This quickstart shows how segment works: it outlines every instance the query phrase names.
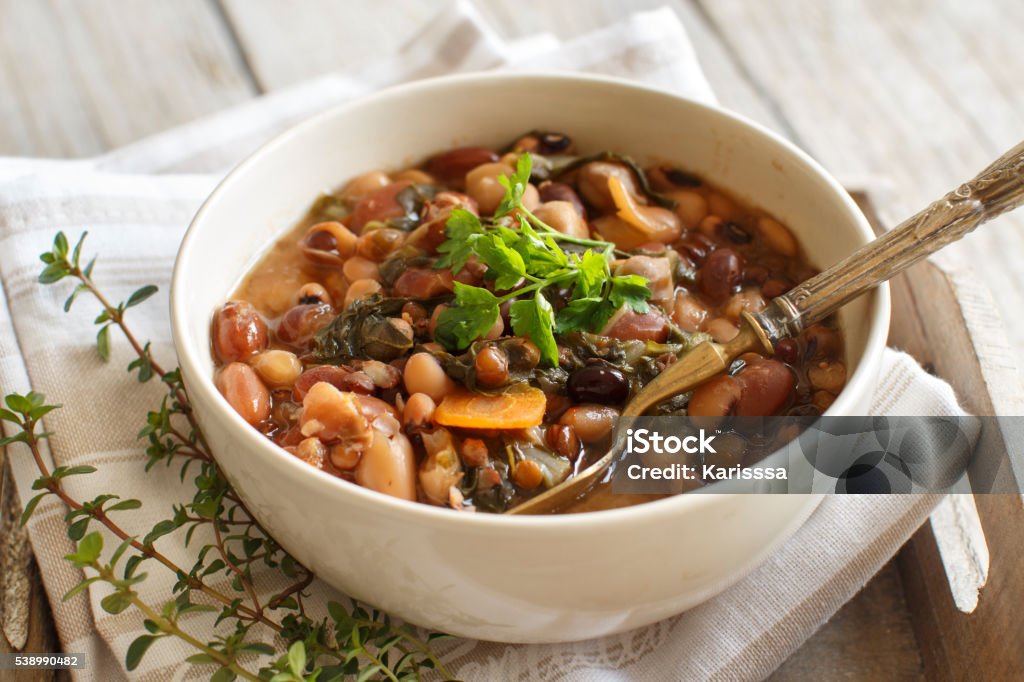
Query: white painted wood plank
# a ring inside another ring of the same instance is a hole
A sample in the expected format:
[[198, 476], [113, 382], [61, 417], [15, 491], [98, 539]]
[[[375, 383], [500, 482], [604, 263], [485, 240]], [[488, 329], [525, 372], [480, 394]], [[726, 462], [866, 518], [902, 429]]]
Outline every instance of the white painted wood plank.
[[339, 71], [389, 53], [402, 44], [446, 4], [424, 0], [376, 0], [369, 2], [321, 0], [222, 0], [224, 12], [233, 27], [240, 45], [262, 90], [272, 90], [333, 71]]
[[126, 3], [120, 0], [0, 0], [0, 149], [0, 154], [44, 156], [88, 156], [244, 100], [256, 91], [217, 7], [207, 0], [135, 0]]

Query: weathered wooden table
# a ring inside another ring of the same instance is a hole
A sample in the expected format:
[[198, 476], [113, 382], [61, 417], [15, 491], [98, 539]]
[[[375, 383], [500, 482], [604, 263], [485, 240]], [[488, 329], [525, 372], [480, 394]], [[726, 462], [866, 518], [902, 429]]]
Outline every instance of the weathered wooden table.
[[[669, 4], [684, 21], [721, 103], [785, 134], [850, 185], [871, 187], [876, 211], [888, 221], [919, 208], [1019, 140], [1024, 130], [1024, 4], [1010, 0], [874, 0], [854, 1], [782, 0], [755, 3], [738, 0], [477, 0], [476, 6], [504, 37], [544, 31], [567, 37], [600, 27], [632, 11]], [[429, 0], [306, 0], [302, 3], [275, 0], [0, 0], [0, 155], [77, 157], [95, 154], [274, 89], [381, 55], [406, 39], [442, 6]], [[941, 674], [934, 666], [963, 646], [962, 634], [934, 632], [935, 619], [956, 619], [934, 603], [937, 579], [922, 561], [936, 561], [927, 527], [850, 602], [776, 672], [774, 679], [918, 679]], [[940, 273], [925, 269], [896, 287], [898, 319], [893, 337], [949, 379], [974, 410], [1004, 413], [1020, 387], [1011, 367], [995, 382], [981, 370], [986, 352], [966, 330]], [[1014, 348], [1024, 342], [1024, 316], [1012, 314], [1022, 309], [1024, 218], [1009, 215], [953, 248], [949, 258], [977, 266], [977, 275], [996, 291]], [[45, 598], [36, 578], [33, 593], [29, 650], [57, 650]], [[922, 323], [917, 293], [953, 332], [936, 351], [920, 341], [940, 328]], [[13, 498], [5, 478], [0, 480], [0, 500]], [[16, 679], [53, 679], [43, 672], [26, 673]], [[1001, 513], [1019, 513], [1019, 500]], [[934, 614], [921, 614], [922, 600]]]

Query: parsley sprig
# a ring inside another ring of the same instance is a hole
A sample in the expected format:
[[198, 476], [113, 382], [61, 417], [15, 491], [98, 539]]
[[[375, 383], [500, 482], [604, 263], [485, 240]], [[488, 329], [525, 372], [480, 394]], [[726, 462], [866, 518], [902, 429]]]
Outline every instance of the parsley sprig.
[[[450, 349], [464, 349], [491, 329], [498, 317], [501, 305], [514, 299], [509, 313], [515, 335], [529, 337], [539, 348], [543, 362], [551, 366], [558, 365], [558, 351], [555, 335], [571, 331], [598, 331], [620, 307], [627, 305], [638, 313], [647, 313], [650, 293], [647, 280], [639, 275], [612, 275], [610, 264], [615, 255], [614, 243], [562, 234], [539, 219], [522, 204], [532, 169], [532, 160], [528, 152], [519, 157], [514, 175], [498, 179], [507, 190], [492, 219], [483, 219], [464, 209], [454, 209], [446, 223], [446, 240], [438, 249], [441, 255], [435, 263], [436, 268], [449, 268], [457, 275], [474, 256], [487, 267], [486, 278], [492, 281], [494, 290], [507, 293], [497, 295], [487, 288], [455, 283], [455, 300], [438, 318], [435, 338]], [[570, 289], [569, 302], [556, 312], [549, 293], [555, 289]], [[497, 221], [513, 213], [519, 220], [518, 228], [511, 228]], [[576, 248], [566, 252], [560, 244], [573, 244]]]

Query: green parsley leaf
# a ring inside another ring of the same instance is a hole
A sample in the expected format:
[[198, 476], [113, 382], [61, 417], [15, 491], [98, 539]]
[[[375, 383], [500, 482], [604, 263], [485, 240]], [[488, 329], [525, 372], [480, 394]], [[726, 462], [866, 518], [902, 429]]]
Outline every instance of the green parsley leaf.
[[510, 316], [513, 329], [516, 335], [528, 337], [536, 344], [541, 354], [542, 361], [550, 366], [558, 366], [558, 349], [554, 334], [554, 315], [551, 304], [538, 289], [533, 298], [518, 300], [513, 303], [510, 309]]
[[511, 289], [523, 279], [527, 273], [526, 266], [523, 258], [519, 253], [508, 246], [500, 234], [490, 233], [479, 237], [474, 243], [475, 249], [481, 260], [488, 268], [488, 278], [494, 278], [497, 290], [503, 290]]
[[577, 272], [576, 285], [574, 289], [574, 298], [586, 298], [599, 295], [608, 277], [609, 271], [608, 263], [604, 256], [589, 249], [577, 261]]
[[557, 313], [555, 331], [560, 334], [571, 331], [585, 331], [596, 332], [602, 329], [617, 309], [608, 299], [597, 297], [574, 299]]
[[516, 170], [511, 177], [501, 176], [497, 179], [506, 189], [505, 195], [494, 213], [495, 218], [503, 217], [521, 205], [523, 195], [529, 182], [532, 171], [532, 156], [528, 153], [524, 153], [518, 158]]
[[442, 254], [433, 265], [436, 269], [449, 268], [456, 274], [461, 271], [469, 257], [474, 254], [474, 243], [477, 238], [484, 233], [484, 228], [479, 218], [471, 212], [461, 208], [455, 208], [451, 213], [445, 224], [447, 240], [438, 247], [438, 252]]
[[449, 349], [465, 349], [474, 341], [483, 336], [493, 327], [499, 314], [499, 299], [486, 289], [455, 282], [455, 299], [452, 305], [442, 311], [438, 318], [434, 337]]
[[614, 305], [616, 309], [624, 305], [629, 305], [636, 313], [641, 314], [648, 312], [649, 308], [647, 302], [651, 294], [647, 280], [639, 275], [631, 274], [632, 275], [616, 276], [612, 278], [612, 287], [608, 298]]

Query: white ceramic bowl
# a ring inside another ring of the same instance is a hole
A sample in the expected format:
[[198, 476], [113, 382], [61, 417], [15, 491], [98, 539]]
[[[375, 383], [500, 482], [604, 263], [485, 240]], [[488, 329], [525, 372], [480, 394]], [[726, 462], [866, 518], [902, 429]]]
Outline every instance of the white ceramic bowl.
[[[774, 134], [733, 114], [623, 81], [570, 75], [486, 74], [435, 79], [390, 89], [323, 113], [281, 135], [240, 165], [222, 182], [195, 217], [178, 254], [172, 290], [172, 324], [180, 365], [198, 418], [219, 464], [255, 516], [289, 552], [332, 586], [408, 621], [462, 636], [510, 642], [569, 641], [625, 631], [683, 611], [716, 594], [746, 574], [799, 527], [816, 505], [816, 497], [793, 495], [685, 495], [615, 511], [533, 518], [459, 513], [387, 497], [315, 470], [279, 449], [244, 422], [214, 388], [209, 333], [211, 315], [276, 236], [294, 225], [318, 194], [359, 173], [381, 167], [397, 167], [454, 144], [500, 145], [534, 127], [572, 134], [582, 151], [619, 150], [640, 159], [671, 160], [769, 211], [792, 227], [817, 267], [830, 265], [873, 237], [866, 220], [836, 181], [803, 153]], [[863, 414], [877, 381], [888, 324], [888, 290], [882, 289], [843, 310], [850, 380], [829, 413]]]

